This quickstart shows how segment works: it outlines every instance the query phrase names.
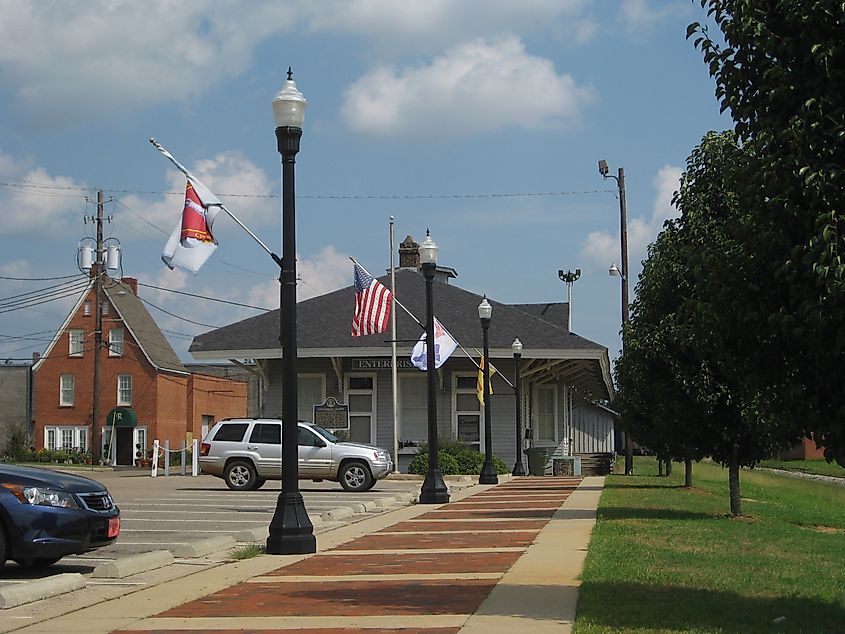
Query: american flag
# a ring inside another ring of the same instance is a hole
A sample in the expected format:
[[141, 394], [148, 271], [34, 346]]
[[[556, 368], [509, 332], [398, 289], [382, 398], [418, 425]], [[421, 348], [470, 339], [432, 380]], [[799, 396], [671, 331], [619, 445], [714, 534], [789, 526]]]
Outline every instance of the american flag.
[[355, 308], [352, 324], [351, 333], [352, 337], [381, 333], [386, 330], [391, 311], [392, 299], [392, 293], [384, 286], [375, 279], [357, 263], [355, 263], [353, 276], [356, 295]]

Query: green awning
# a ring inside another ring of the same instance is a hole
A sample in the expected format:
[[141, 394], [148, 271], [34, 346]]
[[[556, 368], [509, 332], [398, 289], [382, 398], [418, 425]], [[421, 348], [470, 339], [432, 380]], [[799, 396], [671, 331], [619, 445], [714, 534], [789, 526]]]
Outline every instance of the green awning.
[[125, 427], [133, 428], [137, 426], [137, 417], [135, 412], [131, 408], [121, 407], [116, 407], [109, 412], [106, 418], [106, 427], [126, 428]]

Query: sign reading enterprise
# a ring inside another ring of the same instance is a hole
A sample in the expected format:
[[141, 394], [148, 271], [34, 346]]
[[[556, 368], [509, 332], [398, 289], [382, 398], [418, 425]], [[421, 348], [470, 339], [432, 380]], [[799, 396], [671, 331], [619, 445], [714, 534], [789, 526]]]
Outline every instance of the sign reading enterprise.
[[[392, 368], [392, 359], [388, 358], [378, 358], [374, 359], [352, 359], [352, 368], [361, 370], [366, 369], [388, 369]], [[397, 368], [410, 369], [415, 368], [410, 359], [406, 358], [397, 358]]]

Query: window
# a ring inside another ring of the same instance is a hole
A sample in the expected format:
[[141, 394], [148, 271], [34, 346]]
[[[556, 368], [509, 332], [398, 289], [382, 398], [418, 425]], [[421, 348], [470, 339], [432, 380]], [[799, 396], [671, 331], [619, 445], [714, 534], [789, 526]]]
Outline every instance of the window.
[[136, 447], [136, 458], [147, 458], [147, 429], [144, 427], [138, 427], [135, 429]]
[[74, 375], [60, 375], [60, 406], [65, 406], [69, 407], [74, 405], [74, 392], [75, 380]]
[[250, 443], [274, 444], [281, 445], [281, 423], [256, 423], [253, 428], [250, 438]]
[[309, 430], [299, 427], [298, 430], [298, 445], [308, 447], [322, 447], [326, 446], [325, 442], [318, 438], [314, 433]]
[[367, 443], [372, 443], [374, 439], [376, 414], [376, 396], [374, 375], [358, 376], [346, 375], [346, 397], [349, 408], [349, 439], [354, 442]]
[[83, 316], [88, 317], [90, 317], [92, 313], [92, 302], [90, 301], [85, 301], [83, 305]]
[[118, 375], [117, 394], [117, 406], [132, 406], [132, 375]]
[[83, 356], [85, 339], [84, 331], [80, 329], [72, 329], [68, 331], [69, 337], [69, 356], [79, 357]]
[[111, 328], [109, 332], [109, 356], [122, 356], [124, 352], [124, 328]]
[[553, 385], [541, 385], [536, 387], [536, 402], [535, 419], [536, 423], [535, 440], [544, 443], [549, 443], [556, 442], [557, 438], [556, 419], [557, 421], [557, 386]]
[[308, 421], [313, 421], [313, 409], [314, 405], [320, 405], [325, 402], [325, 376], [321, 374], [317, 375], [299, 374], [298, 378], [297, 397], [297, 414], [299, 420]]
[[110, 305], [107, 301], [103, 301], [101, 304], [101, 314], [104, 315], [108, 315], [110, 311]]
[[400, 421], [399, 437], [400, 447], [405, 446], [415, 447], [427, 441], [427, 392], [426, 375], [401, 373], [399, 379]]
[[222, 424], [217, 431], [214, 437], [214, 441], [241, 442], [247, 429], [248, 425], [247, 423], [230, 423], [228, 424]]
[[453, 402], [453, 431], [457, 438], [477, 450], [482, 450], [482, 432], [483, 428], [482, 409], [477, 394], [477, 386], [478, 374], [473, 374], [454, 375]]
[[45, 448], [52, 450], [78, 450], [83, 452], [87, 452], [87, 440], [88, 428], [84, 426], [49, 426], [45, 428], [45, 439], [44, 444]]

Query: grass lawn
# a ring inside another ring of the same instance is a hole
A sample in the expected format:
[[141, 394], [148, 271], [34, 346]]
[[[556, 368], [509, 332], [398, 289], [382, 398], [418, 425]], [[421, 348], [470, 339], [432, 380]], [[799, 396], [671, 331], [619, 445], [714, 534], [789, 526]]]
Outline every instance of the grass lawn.
[[845, 487], [760, 471], [741, 471], [741, 489], [745, 518], [733, 519], [729, 514], [727, 470], [713, 464], [694, 464], [694, 489], [683, 489], [683, 465], [674, 465], [672, 477], [658, 477], [655, 459], [636, 457], [635, 476], [610, 475], [602, 495], [583, 573], [574, 632], [581, 634], [597, 632], [722, 632], [726, 633], [783, 632], [845, 632]]
[[764, 461], [758, 465], [761, 467], [797, 471], [814, 474], [845, 478], [845, 469], [836, 463], [827, 463], [824, 459], [816, 460], [795, 460], [785, 461], [772, 459]]

